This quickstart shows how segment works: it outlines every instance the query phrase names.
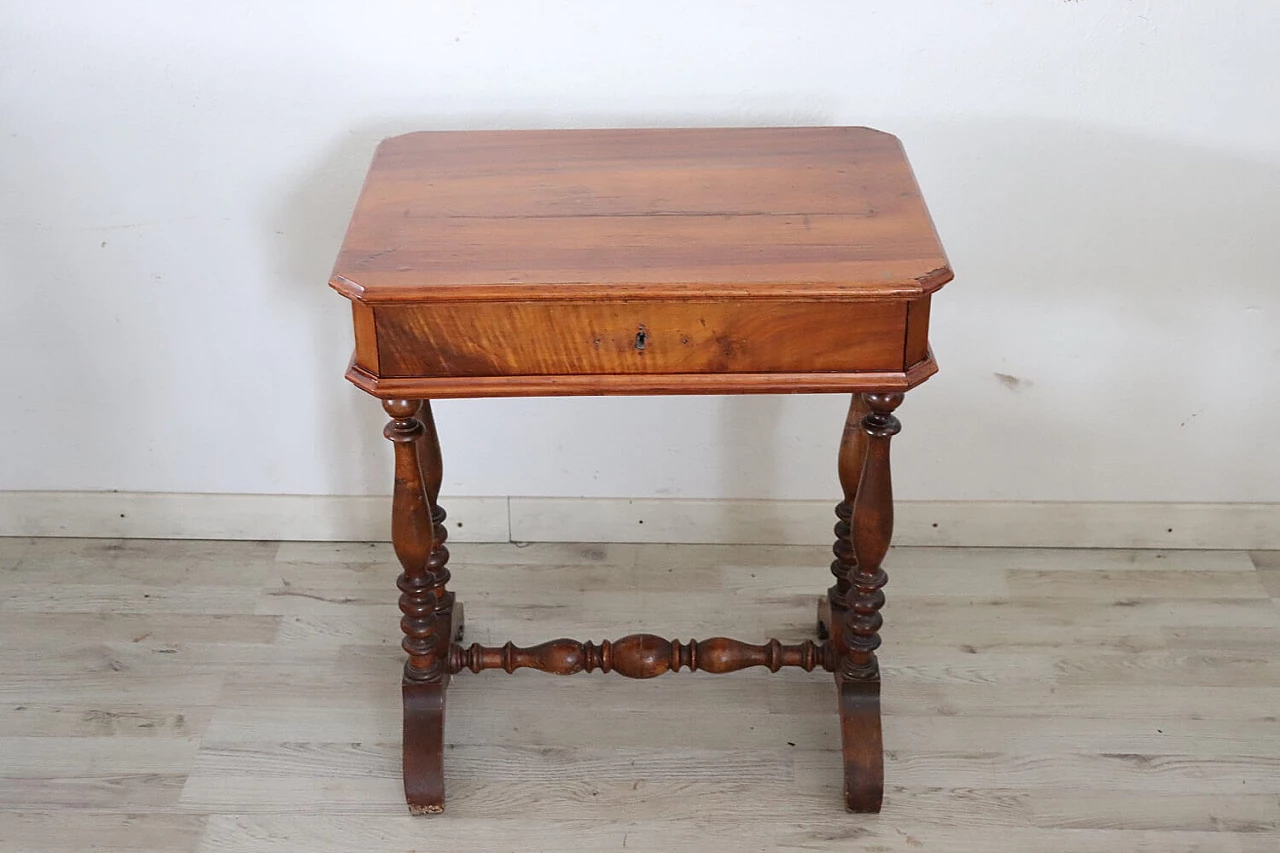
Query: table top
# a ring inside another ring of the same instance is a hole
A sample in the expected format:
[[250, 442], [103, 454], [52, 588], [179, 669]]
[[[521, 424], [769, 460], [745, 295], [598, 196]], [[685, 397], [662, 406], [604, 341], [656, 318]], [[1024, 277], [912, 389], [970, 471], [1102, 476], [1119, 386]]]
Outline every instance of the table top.
[[953, 275], [899, 141], [890, 134], [859, 127], [423, 132], [393, 137], [379, 145], [334, 269], [331, 285], [348, 297], [367, 303], [489, 300], [696, 298], [916, 299], [944, 285]]

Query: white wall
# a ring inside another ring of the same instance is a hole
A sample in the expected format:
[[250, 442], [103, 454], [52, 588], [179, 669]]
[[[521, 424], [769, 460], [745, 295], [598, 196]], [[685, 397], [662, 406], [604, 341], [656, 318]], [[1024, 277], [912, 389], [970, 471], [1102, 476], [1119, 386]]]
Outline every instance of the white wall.
[[[337, 494], [385, 494], [391, 477], [380, 408], [341, 380], [350, 348], [348, 304], [324, 284], [375, 141], [410, 129], [753, 124], [871, 124], [903, 137], [958, 275], [933, 302], [934, 344], [943, 372], [908, 398], [895, 454], [899, 497], [948, 500], [1280, 501], [1280, 291], [1275, 270], [1280, 217], [1280, 3], [1084, 0], [741, 3], [461, 2], [6, 2], [0, 11], [0, 489]], [[837, 397], [439, 402], [449, 494], [827, 498], [836, 493], [832, 456], [845, 402]]]

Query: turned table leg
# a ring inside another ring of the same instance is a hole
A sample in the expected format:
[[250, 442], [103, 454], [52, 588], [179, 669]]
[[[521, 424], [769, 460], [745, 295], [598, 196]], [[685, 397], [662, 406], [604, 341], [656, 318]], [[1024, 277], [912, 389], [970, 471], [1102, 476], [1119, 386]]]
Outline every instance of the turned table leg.
[[453, 595], [445, 588], [449, 578], [444, 512], [435, 505], [441, 481], [441, 455], [429, 403], [409, 400], [384, 400], [384, 410], [392, 417], [383, 433], [395, 445], [395, 476], [393, 498], [392, 541], [403, 571], [399, 578], [402, 642], [407, 655], [402, 684], [404, 714], [403, 743], [403, 768], [406, 797], [411, 813], [440, 813], [444, 808], [443, 745], [445, 694], [449, 680], [448, 651], [454, 632]]
[[843, 430], [838, 457], [838, 474], [844, 498], [835, 508], [837, 520], [834, 530], [836, 539], [832, 549], [835, 558], [829, 567], [836, 581], [818, 605], [818, 639], [830, 639], [837, 648], [844, 651], [841, 630], [851, 573], [857, 569], [850, 535], [852, 514], [866, 452], [866, 435], [861, 422], [869, 410], [860, 394], [853, 394]]
[[[431, 510], [433, 538], [433, 546], [428, 565], [438, 571], [442, 571], [449, 561], [449, 553], [445, 545], [448, 535], [446, 524], [447, 512], [438, 502], [443, 476], [442, 453], [429, 400], [423, 401], [418, 416], [424, 428], [418, 442], [419, 462]], [[454, 592], [446, 592], [450, 616], [451, 634], [450, 640], [460, 642], [464, 636], [463, 608], [461, 603], [456, 602]], [[451, 578], [445, 570], [444, 584]], [[442, 654], [447, 653], [448, 643], [446, 642]]]
[[879, 812], [883, 795], [883, 755], [880, 714], [880, 678], [875, 651], [880, 644], [878, 632], [883, 621], [879, 612], [885, 600], [882, 589], [888, 578], [881, 565], [890, 544], [893, 526], [893, 504], [889, 456], [890, 438], [902, 429], [899, 420], [892, 414], [904, 397], [901, 393], [869, 393], [861, 395], [868, 411], [860, 420], [865, 436], [865, 454], [850, 521], [850, 536], [854, 561], [849, 571], [841, 639], [847, 653], [836, 673], [839, 696], [844, 767], [844, 791], [847, 808], [856, 812]]

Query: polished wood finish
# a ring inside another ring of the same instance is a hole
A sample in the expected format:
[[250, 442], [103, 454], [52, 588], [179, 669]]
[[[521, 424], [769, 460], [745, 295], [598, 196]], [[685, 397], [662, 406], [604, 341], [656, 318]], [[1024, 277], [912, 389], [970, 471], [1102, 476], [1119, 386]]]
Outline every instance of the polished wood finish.
[[397, 582], [401, 591], [400, 608], [404, 616], [401, 624], [405, 636], [402, 644], [408, 655], [404, 676], [411, 681], [439, 680], [444, 672], [441, 651], [448, 635], [447, 616], [449, 603], [446, 587], [450, 575], [440, 558], [447, 558], [447, 549], [436, 547], [433, 512], [424, 480], [420, 446], [428, 431], [418, 416], [422, 401], [386, 400], [383, 407], [392, 418], [384, 430], [385, 436], [395, 444], [395, 475], [393, 496], [392, 541], [404, 571]]
[[[931, 294], [953, 276], [897, 138], [865, 128], [768, 128], [408, 134], [379, 146], [329, 283], [352, 301], [356, 349], [347, 378], [384, 401], [395, 458], [392, 537], [403, 571], [398, 580], [405, 652], [403, 766], [406, 797], [414, 814], [444, 809], [444, 721], [448, 679], [457, 672], [530, 668], [559, 675], [599, 670], [644, 679], [684, 669], [723, 674], [754, 667], [833, 671], [838, 689], [847, 808], [878, 812], [884, 791], [877, 649], [893, 515], [888, 446], [899, 426], [892, 413], [907, 391], [937, 371], [928, 340]], [[647, 394], [806, 393], [853, 394], [837, 461], [843, 499], [837, 506], [832, 585], [819, 607], [819, 641], [749, 643], [723, 637], [685, 642], [642, 633], [598, 643], [563, 638], [528, 647], [461, 644], [462, 610], [450, 592], [440, 446], [428, 400], [455, 397]]]
[[851, 574], [857, 569], [851, 537], [851, 520], [865, 457], [867, 442], [862, 420], [869, 411], [861, 394], [852, 394], [840, 442], [838, 457], [838, 475], [844, 499], [834, 507], [837, 521], [833, 531], [836, 537], [832, 550], [835, 558], [830, 567], [836, 582], [828, 591], [826, 598], [819, 603], [818, 636], [824, 639], [830, 637], [836, 646], [843, 648], [842, 627]]
[[377, 151], [330, 281], [332, 287], [373, 312], [356, 314], [356, 354], [347, 378], [383, 399], [599, 394], [764, 393], [906, 390], [937, 370], [927, 350], [927, 296], [953, 277], [897, 138], [866, 128], [740, 128], [724, 129], [537, 131], [411, 134], [386, 140]]
[[852, 678], [838, 671], [836, 677], [838, 706], [840, 718], [844, 782], [843, 793], [846, 808], [857, 813], [879, 813], [882, 807], [884, 788], [884, 766], [879, 677]]
[[406, 799], [412, 813], [439, 813], [444, 808], [443, 745], [445, 694], [449, 681], [448, 648], [454, 633], [452, 624], [453, 596], [446, 588], [449, 577], [444, 512], [432, 504], [441, 482], [441, 456], [430, 406], [418, 400], [384, 400], [384, 408], [392, 419], [383, 432], [395, 445], [395, 475], [393, 496], [392, 541], [403, 571], [398, 580], [404, 649], [407, 654], [402, 684], [404, 729], [403, 764]]
[[382, 376], [540, 376], [544, 375], [790, 373], [904, 370], [903, 338], [906, 333], [906, 309], [902, 303], [827, 303], [754, 300], [738, 302], [681, 301], [646, 304], [615, 302], [545, 302], [436, 303], [419, 306], [379, 306], [375, 309], [383, 348]]
[[367, 302], [605, 298], [777, 297], [907, 299], [923, 296], [950, 280], [952, 274], [898, 139], [868, 128], [835, 127], [413, 133], [389, 139], [379, 146], [334, 270], [332, 284], [347, 295]]
[[434, 399], [495, 397], [637, 395], [744, 394], [784, 394], [908, 390], [938, 372], [936, 364], [931, 357], [904, 372], [757, 373], [715, 374], [626, 374], [458, 377], [400, 377], [378, 378], [352, 362], [346, 375], [351, 382], [374, 396], [385, 398], [427, 397]]
[[879, 674], [874, 652], [880, 645], [878, 633], [882, 620], [878, 612], [885, 602], [882, 588], [888, 580], [881, 565], [889, 547], [893, 528], [893, 504], [889, 455], [889, 441], [901, 428], [900, 422], [892, 413], [902, 401], [903, 394], [866, 393], [862, 397], [869, 411], [862, 418], [862, 427], [867, 437], [864, 459], [851, 519], [851, 537], [854, 565], [849, 575], [849, 588], [846, 593], [844, 639], [848, 654], [842, 672], [850, 678], [869, 677]]
[[466, 648], [454, 644], [450, 654], [450, 670], [455, 673], [465, 669], [478, 673], [487, 669], [501, 669], [510, 674], [520, 668], [531, 668], [556, 675], [567, 675], [598, 670], [606, 673], [615, 672], [628, 678], [645, 679], [684, 669], [721, 674], [758, 666], [776, 672], [783, 667], [796, 667], [811, 671], [816, 668], [834, 670], [838, 660], [837, 650], [829, 644], [817, 644], [808, 640], [795, 644], [784, 644], [774, 638], [758, 646], [723, 637], [685, 643], [649, 634], [639, 634], [597, 644], [563, 638], [524, 648], [508, 643], [500, 647], [487, 647], [477, 643]]
[[379, 372], [381, 367], [378, 353], [377, 328], [373, 307], [354, 299], [352, 305], [355, 346], [354, 360], [366, 366], [375, 373]]
[[931, 297], [927, 296], [907, 303], [907, 333], [904, 366], [908, 369], [917, 364], [931, 359], [928, 341], [928, 328]]
[[886, 600], [882, 589], [889, 579], [881, 565], [891, 542], [893, 526], [893, 504], [889, 455], [889, 441], [902, 427], [893, 413], [904, 397], [897, 393], [867, 393], [862, 396], [867, 410], [860, 422], [867, 441], [851, 519], [851, 540], [854, 562], [849, 572], [841, 634], [846, 653], [837, 675], [843, 747], [846, 807], [854, 811], [879, 812], [883, 796], [883, 762], [881, 742], [879, 667], [875, 652], [880, 644], [879, 630], [884, 622], [879, 612]]

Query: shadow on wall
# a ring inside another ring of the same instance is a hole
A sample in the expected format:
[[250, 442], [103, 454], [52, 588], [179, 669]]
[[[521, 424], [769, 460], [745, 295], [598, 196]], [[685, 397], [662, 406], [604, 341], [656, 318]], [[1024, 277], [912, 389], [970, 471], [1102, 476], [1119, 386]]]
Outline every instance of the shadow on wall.
[[[318, 443], [332, 482], [351, 484], [356, 493], [389, 493], [391, 477], [374, 478], [374, 466], [381, 463], [383, 411], [377, 402], [347, 383], [342, 375], [353, 348], [351, 313], [347, 301], [326, 286], [373, 151], [381, 139], [400, 132], [394, 125], [357, 129], [341, 139], [298, 185], [287, 189], [282, 206], [267, 226], [283, 237], [274, 243], [282, 252], [277, 264], [290, 285], [291, 303], [308, 318], [308, 351], [297, 354], [313, 366], [322, 409], [315, 412], [297, 413], [310, 429], [319, 430], [324, 439]], [[342, 393], [326, 393], [332, 386], [342, 386]]]
[[[966, 120], [885, 125], [903, 138], [958, 276], [934, 301], [933, 340], [942, 375], [911, 394], [900, 411], [905, 430], [895, 444], [895, 486], [899, 498], [947, 500], [1280, 500], [1280, 461], [1253, 453], [1271, 441], [1280, 389], [1280, 342], [1271, 319], [1280, 309], [1271, 260], [1280, 194], [1280, 166], [1115, 130], [1028, 119]], [[627, 400], [608, 410], [567, 401], [494, 401], [449, 407], [448, 433], [498, 429], [512, 494], [672, 494], [637, 478], [636, 465], [679, 467], [670, 454], [690, 432], [677, 415], [686, 401]], [[631, 116], [546, 116], [500, 115], [396, 122], [355, 129], [287, 195], [271, 228], [285, 232], [281, 259], [298, 309], [314, 319], [308, 357], [322, 386], [342, 383], [333, 354], [350, 350], [350, 313], [325, 283], [373, 149], [380, 139], [406, 131], [439, 128], [740, 125], [732, 116], [665, 116], [646, 122]], [[848, 399], [838, 396], [724, 398], [719, 402], [710, 497], [839, 499], [834, 458]], [[324, 432], [323, 453], [336, 479], [368, 493], [389, 492], [390, 477], [379, 406], [352, 388], [326, 395], [323, 411], [303, 413]], [[472, 481], [463, 464], [463, 476], [445, 490], [472, 495], [495, 491]], [[755, 124], [816, 123], [823, 117], [765, 117]], [[580, 492], [545, 486], [555, 482], [583, 482]], [[673, 469], [665, 475], [678, 484], [686, 472]]]

